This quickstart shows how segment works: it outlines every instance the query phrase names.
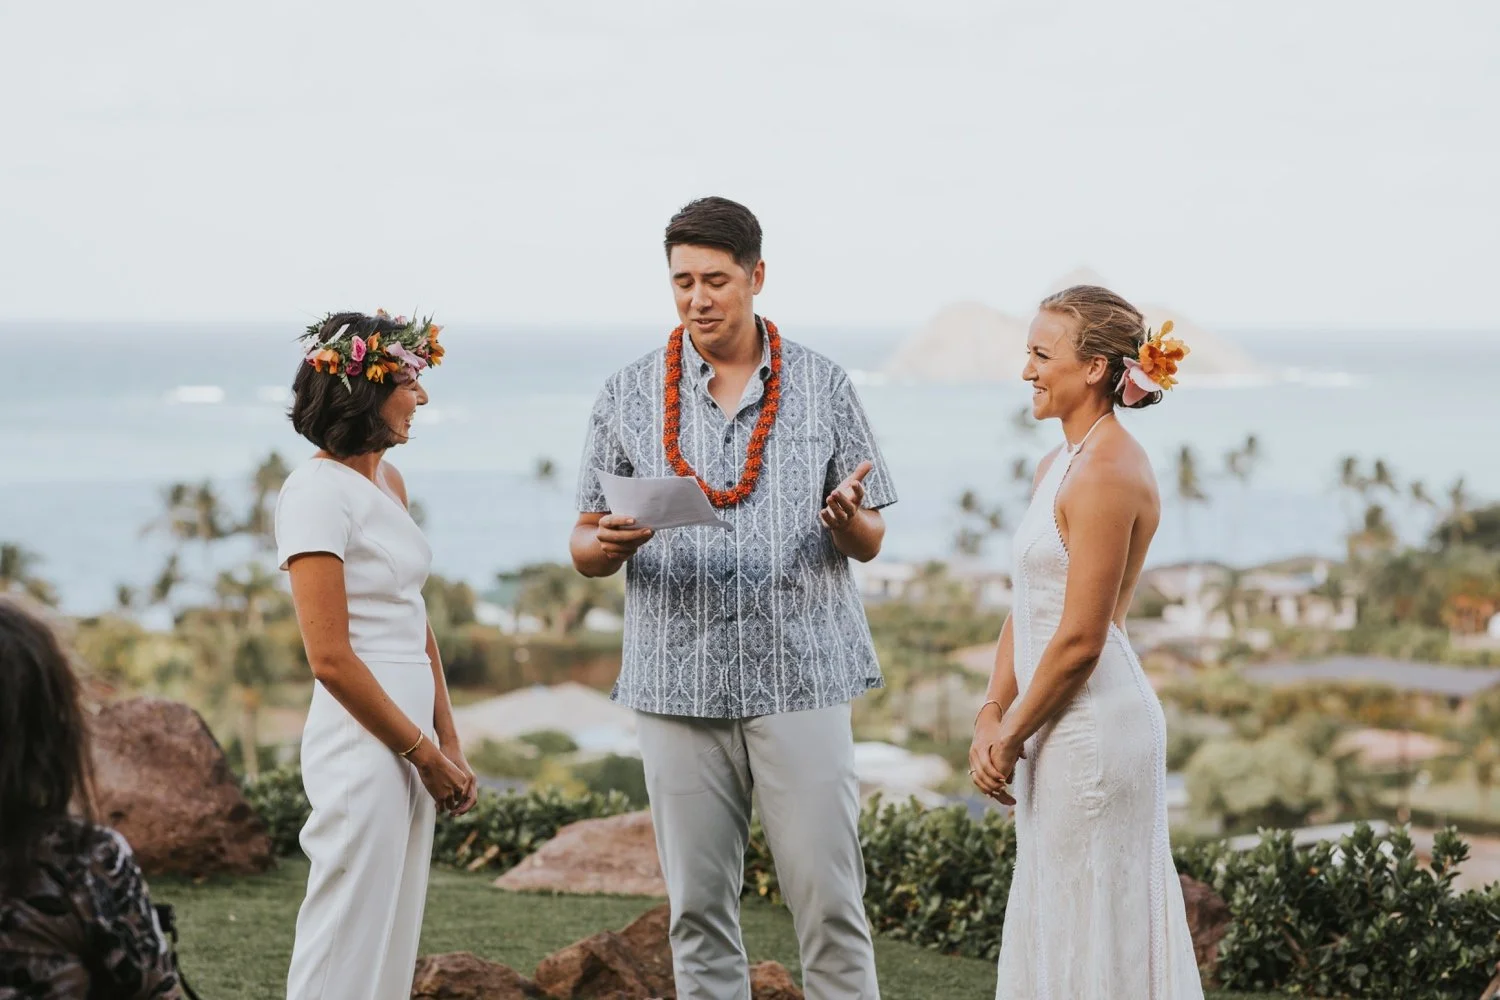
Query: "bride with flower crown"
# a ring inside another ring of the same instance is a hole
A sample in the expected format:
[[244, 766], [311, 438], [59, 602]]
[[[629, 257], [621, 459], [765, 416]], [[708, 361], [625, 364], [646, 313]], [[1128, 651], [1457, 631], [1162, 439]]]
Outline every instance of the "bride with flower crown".
[[1014, 603], [998, 642], [995, 667], [970, 749], [970, 774], [982, 792], [1015, 809], [1017, 856], [999, 958], [998, 1000], [1201, 1000], [1203, 995], [1168, 837], [1165, 797], [1165, 729], [1163, 713], [1122, 628], [1161, 510], [1157, 484], [1145, 452], [1117, 418], [1117, 409], [1153, 405], [1171, 388], [1187, 347], [1168, 335], [1170, 324], [1151, 337], [1138, 310], [1106, 288], [1075, 285], [1044, 300], [1030, 328], [1024, 379], [1032, 384], [1034, 417], [1060, 419], [1065, 442], [1039, 464], [1033, 498], [1013, 540]]

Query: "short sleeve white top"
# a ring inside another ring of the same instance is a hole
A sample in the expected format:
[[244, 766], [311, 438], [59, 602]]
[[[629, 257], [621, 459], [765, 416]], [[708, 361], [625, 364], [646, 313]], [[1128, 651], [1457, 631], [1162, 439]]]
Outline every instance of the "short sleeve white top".
[[354, 653], [368, 662], [429, 662], [426, 652], [426, 610], [421, 591], [430, 571], [431, 551], [422, 532], [398, 499], [347, 465], [328, 459], [312, 459], [292, 472], [279, 494], [275, 516], [275, 533], [280, 567], [285, 570], [293, 556], [327, 552], [343, 560], [348, 606], [350, 640]]

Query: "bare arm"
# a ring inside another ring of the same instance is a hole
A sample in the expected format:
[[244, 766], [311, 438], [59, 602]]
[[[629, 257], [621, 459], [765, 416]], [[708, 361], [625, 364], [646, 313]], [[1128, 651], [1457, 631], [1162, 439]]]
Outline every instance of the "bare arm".
[[[1014, 638], [1011, 615], [1007, 615], [997, 643], [994, 668], [986, 693], [986, 700], [976, 718], [976, 729], [981, 723], [998, 722], [1012, 706], [1018, 694], [1018, 688], [1014, 668]], [[1033, 493], [1057, 456], [1060, 449], [1055, 449], [1039, 462], [1033, 477]]]
[[1004, 716], [1017, 698], [1018, 690], [1014, 667], [1014, 636], [1012, 626], [1012, 618], [1008, 615], [1002, 627], [997, 645], [992, 675], [986, 691], [986, 702], [978, 714], [980, 719], [992, 718], [997, 721]]
[[570, 537], [569, 550], [575, 569], [582, 575], [588, 577], [608, 577], [619, 571], [634, 552], [652, 538], [654, 533], [651, 529], [635, 528], [633, 519], [617, 515], [585, 512], [580, 514]]
[[1119, 599], [1133, 529], [1138, 515], [1141, 484], [1129, 471], [1110, 462], [1087, 468], [1064, 502], [1063, 512], [1068, 526], [1070, 557], [1061, 623], [1042, 655], [1029, 689], [1002, 721], [998, 742], [1001, 763], [1014, 761], [1025, 741], [1073, 700], [1086, 683], [1102, 653]]
[[862, 562], [867, 562], [879, 555], [885, 533], [885, 525], [881, 511], [867, 508], [859, 508], [845, 527], [830, 531], [831, 540], [837, 550], [847, 557]]
[[827, 498], [819, 517], [835, 548], [845, 556], [863, 562], [871, 561], [879, 553], [885, 533], [884, 519], [880, 512], [863, 506], [866, 494], [863, 480], [874, 468], [873, 463], [867, 460], [860, 463], [853, 473], [836, 487]]
[[[434, 732], [442, 747], [457, 750], [459, 742], [453, 722], [451, 702], [442, 665], [441, 654], [430, 621], [426, 628], [426, 651], [434, 677], [434, 713], [433, 720]], [[403, 505], [409, 508], [409, 500], [404, 480], [395, 466], [383, 461], [379, 468], [383, 471], [386, 484]]]
[[[462, 773], [464, 780], [462, 795], [455, 801], [447, 803], [453, 815], [460, 815], [471, 809], [477, 800], [477, 778], [464, 756], [453, 720], [451, 700], [448, 689], [440, 649], [429, 620], [426, 626], [425, 649], [433, 675], [434, 687], [433, 730], [443, 756]], [[384, 470], [387, 484], [405, 508], [410, 506], [404, 479], [396, 468], [388, 463], [382, 463], [379, 468]]]
[[310, 553], [293, 557], [288, 566], [294, 604], [309, 663], [314, 676], [361, 725], [396, 754], [406, 751], [416, 743], [423, 730], [393, 702], [352, 648], [349, 637], [349, 623], [343, 561], [330, 553]]

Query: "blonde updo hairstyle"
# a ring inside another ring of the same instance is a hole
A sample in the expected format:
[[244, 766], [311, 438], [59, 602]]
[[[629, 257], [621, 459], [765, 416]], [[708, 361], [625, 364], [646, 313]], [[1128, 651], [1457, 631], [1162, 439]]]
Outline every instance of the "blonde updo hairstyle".
[[[1136, 358], [1147, 337], [1144, 318], [1141, 312], [1117, 294], [1103, 287], [1090, 285], [1075, 285], [1046, 297], [1039, 305], [1040, 309], [1072, 317], [1075, 322], [1073, 341], [1076, 352], [1081, 359], [1100, 357], [1108, 363], [1106, 382], [1114, 406], [1124, 406], [1121, 390], [1126, 358]], [[1163, 394], [1158, 391], [1147, 394], [1129, 408], [1143, 408], [1160, 402]]]

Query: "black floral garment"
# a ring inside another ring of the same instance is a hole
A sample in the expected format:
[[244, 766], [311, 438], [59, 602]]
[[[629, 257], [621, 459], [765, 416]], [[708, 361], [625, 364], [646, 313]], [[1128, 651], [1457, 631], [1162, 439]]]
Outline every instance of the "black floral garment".
[[37, 872], [21, 896], [0, 896], [0, 1000], [180, 1000], [182, 995], [167, 943], [151, 904], [144, 879], [126, 840], [112, 830], [68, 820], [44, 836]]

